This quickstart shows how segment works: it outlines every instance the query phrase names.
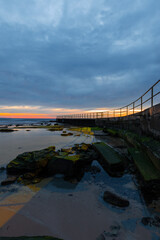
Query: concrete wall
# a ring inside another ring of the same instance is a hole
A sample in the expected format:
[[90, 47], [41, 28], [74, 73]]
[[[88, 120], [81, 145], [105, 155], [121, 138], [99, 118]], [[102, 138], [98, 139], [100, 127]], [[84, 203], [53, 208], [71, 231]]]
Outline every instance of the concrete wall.
[[65, 123], [77, 126], [91, 126], [108, 127], [121, 129], [125, 129], [133, 131], [139, 134], [144, 134], [153, 136], [160, 139], [160, 104], [158, 104], [151, 108], [147, 109], [143, 112], [132, 115], [131, 115], [124, 117], [97, 119], [59, 119], [56, 121], [63, 123]]
[[62, 123], [63, 123], [75, 126], [86, 126], [91, 127], [96, 126], [96, 119], [84, 119], [80, 118], [82, 119], [57, 119], [57, 122]]

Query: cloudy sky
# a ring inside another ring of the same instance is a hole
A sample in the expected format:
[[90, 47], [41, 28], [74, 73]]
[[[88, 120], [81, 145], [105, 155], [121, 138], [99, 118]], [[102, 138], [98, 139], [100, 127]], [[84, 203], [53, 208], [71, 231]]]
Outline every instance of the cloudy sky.
[[106, 109], [114, 107], [120, 107], [134, 100], [144, 92], [155, 82], [160, 78], [160, 1], [142, 0], [100, 0], [98, 1], [92, 0], [0, 0], [0, 108], [1, 116], [8, 116], [7, 113], [29, 113], [41, 114], [51, 117], [57, 114], [77, 111], [100, 109]]

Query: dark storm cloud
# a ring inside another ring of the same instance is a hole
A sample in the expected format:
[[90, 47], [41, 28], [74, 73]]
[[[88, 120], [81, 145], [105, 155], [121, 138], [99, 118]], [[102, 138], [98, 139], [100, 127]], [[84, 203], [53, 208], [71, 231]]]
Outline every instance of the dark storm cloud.
[[159, 46], [160, 38], [160, 31], [159, 27], [160, 15], [160, 3], [157, 1], [134, 0], [136, 1], [124, 0], [120, 1], [114, 0], [101, 0], [97, 2], [93, 0], [84, 1], [62, 0], [57, 1], [53, 0], [0, 0], [0, 105], [25, 105], [50, 107], [84, 108], [117, 107], [123, 105], [135, 99], [160, 78], [160, 50]]

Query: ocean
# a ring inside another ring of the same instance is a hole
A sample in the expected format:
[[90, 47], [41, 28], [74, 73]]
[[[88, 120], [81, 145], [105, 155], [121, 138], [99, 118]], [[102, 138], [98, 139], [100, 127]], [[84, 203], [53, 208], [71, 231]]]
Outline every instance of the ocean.
[[56, 119], [31, 119], [23, 118], [25, 119], [21, 118], [0, 118], [0, 126], [3, 125], [21, 125], [36, 124], [47, 123], [52, 122], [54, 121], [55, 123]]

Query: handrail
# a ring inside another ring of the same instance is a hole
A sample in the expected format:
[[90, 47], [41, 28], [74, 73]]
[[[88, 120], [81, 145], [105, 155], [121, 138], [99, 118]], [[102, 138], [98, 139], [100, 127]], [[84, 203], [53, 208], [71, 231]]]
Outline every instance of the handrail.
[[[150, 101], [150, 106], [147, 107], [153, 107], [154, 105], [154, 99], [159, 93], [160, 95], [160, 91], [154, 94], [155, 86], [159, 84], [157, 83], [160, 83], [160, 80], [159, 80], [154, 84], [142, 95], [137, 99], [129, 104], [123, 107], [117, 108], [119, 109], [114, 109], [110, 111], [98, 112], [90, 112], [78, 114], [64, 115], [57, 116], [57, 119], [82, 119], [80, 118], [88, 119], [107, 118], [123, 117], [125, 116], [132, 115], [137, 113], [141, 113], [144, 109], [143, 108], [144, 104]], [[150, 92], [150, 97], [145, 100], [143, 100], [144, 96]], [[140, 99], [140, 102], [137, 106], [136, 104]], [[140, 107], [140, 109], [137, 109], [137, 107]], [[131, 107], [131, 108], [128, 107], [132, 106]]]

